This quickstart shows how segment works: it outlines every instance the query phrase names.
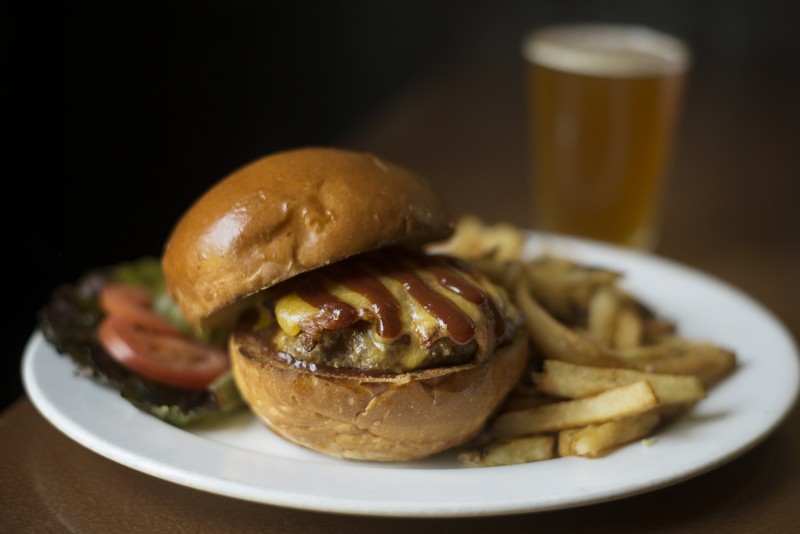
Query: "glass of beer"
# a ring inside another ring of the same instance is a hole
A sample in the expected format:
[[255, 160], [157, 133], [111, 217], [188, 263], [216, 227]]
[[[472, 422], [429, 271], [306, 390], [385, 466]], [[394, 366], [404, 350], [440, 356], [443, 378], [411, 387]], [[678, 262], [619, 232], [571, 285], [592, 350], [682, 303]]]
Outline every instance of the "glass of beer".
[[683, 88], [690, 60], [689, 48], [677, 38], [646, 27], [602, 24], [582, 24], [542, 28], [529, 34], [522, 45], [526, 61], [528, 106], [532, 159], [534, 224], [537, 229], [586, 237], [643, 249], [654, 249], [658, 236], [658, 211], [680, 109]]

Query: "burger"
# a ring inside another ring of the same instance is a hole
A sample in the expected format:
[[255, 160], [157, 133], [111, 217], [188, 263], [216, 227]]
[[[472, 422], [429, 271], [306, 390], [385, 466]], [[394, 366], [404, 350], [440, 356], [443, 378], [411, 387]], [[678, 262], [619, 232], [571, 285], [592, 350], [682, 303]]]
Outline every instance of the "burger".
[[187, 320], [200, 329], [229, 323], [231, 330], [228, 344], [234, 381], [249, 408], [276, 434], [315, 451], [353, 460], [398, 461], [417, 459], [463, 444], [477, 435], [519, 379], [526, 365], [528, 345], [515, 308], [505, 293], [462, 259], [425, 253], [425, 244], [446, 239], [454, 229], [443, 203], [424, 178], [373, 155], [331, 148], [303, 148], [268, 155], [232, 173], [207, 191], [184, 213], [170, 235], [161, 260], [167, 288]]

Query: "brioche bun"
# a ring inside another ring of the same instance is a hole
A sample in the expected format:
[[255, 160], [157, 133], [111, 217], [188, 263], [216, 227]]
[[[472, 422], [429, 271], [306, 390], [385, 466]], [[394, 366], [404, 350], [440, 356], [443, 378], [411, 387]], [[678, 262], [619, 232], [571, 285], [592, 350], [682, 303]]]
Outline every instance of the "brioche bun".
[[400, 461], [419, 459], [464, 443], [480, 432], [487, 420], [518, 381], [527, 361], [528, 343], [524, 332], [519, 329], [513, 341], [498, 350], [486, 362], [447, 368], [438, 368], [396, 375], [361, 376], [344, 372], [312, 372], [289, 365], [265, 351], [255, 337], [246, 332], [238, 332], [231, 337], [229, 346], [234, 377], [242, 395], [253, 412], [274, 432], [295, 443], [326, 454], [355, 460]]
[[423, 178], [370, 154], [327, 148], [304, 148], [269, 155], [235, 171], [205, 193], [180, 219], [165, 246], [162, 263], [167, 286], [189, 323], [204, 326], [214, 323], [215, 314], [243, 298], [299, 274], [354, 255], [390, 245], [419, 244], [448, 237], [453, 232], [453, 224], [442, 202]]

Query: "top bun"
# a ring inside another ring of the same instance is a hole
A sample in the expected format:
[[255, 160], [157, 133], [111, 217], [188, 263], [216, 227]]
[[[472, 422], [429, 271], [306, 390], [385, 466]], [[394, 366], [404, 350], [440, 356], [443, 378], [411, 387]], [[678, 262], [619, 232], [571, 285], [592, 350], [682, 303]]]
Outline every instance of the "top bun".
[[213, 324], [216, 313], [245, 297], [302, 273], [354, 255], [390, 245], [418, 245], [448, 237], [453, 232], [453, 225], [442, 202], [424, 178], [369, 154], [329, 148], [304, 148], [269, 155], [235, 171], [211, 188], [180, 219], [166, 244], [162, 260], [167, 287], [189, 322], [199, 326]]

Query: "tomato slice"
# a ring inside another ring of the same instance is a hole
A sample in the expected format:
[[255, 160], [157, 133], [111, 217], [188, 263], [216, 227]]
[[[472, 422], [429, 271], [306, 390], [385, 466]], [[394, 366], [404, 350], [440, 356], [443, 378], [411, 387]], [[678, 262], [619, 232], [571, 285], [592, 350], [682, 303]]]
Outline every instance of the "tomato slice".
[[175, 335], [183, 335], [182, 331], [152, 310], [152, 294], [148, 289], [130, 284], [108, 283], [102, 289], [100, 295], [100, 305], [109, 315], [113, 315], [153, 331]]
[[147, 329], [140, 325], [116, 315], [108, 315], [101, 323], [98, 329], [98, 333], [101, 344], [114, 359], [130, 370], [154, 381], [175, 387], [193, 390], [202, 390], [228, 369], [229, 361], [225, 350], [196, 341], [184, 335], [176, 335]]

